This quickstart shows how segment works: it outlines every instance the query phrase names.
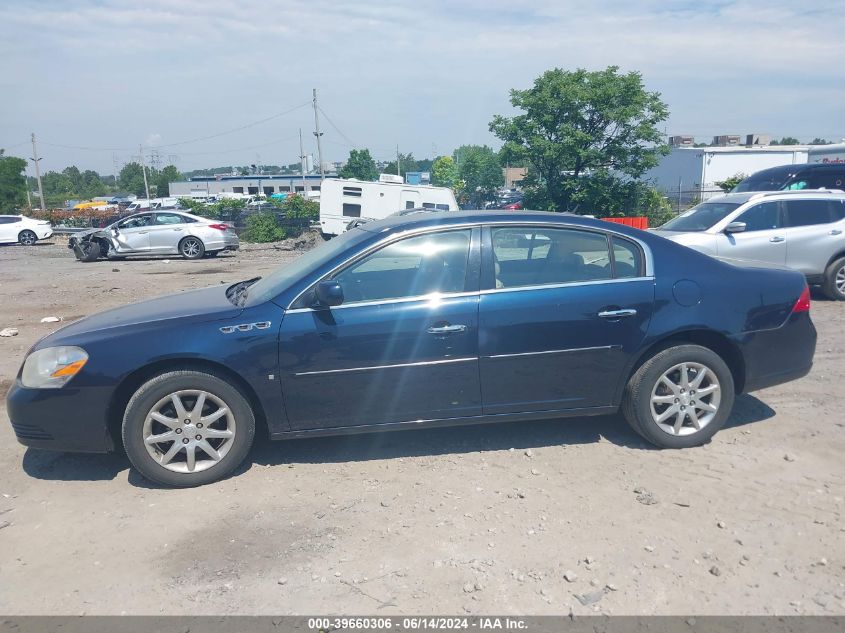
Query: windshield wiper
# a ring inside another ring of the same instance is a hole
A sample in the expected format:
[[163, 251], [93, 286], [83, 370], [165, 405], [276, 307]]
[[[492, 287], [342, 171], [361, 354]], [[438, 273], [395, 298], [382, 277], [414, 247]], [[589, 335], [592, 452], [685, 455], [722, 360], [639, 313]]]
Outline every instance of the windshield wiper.
[[227, 289], [226, 294], [227, 298], [235, 305], [241, 307], [244, 303], [248, 293], [248, 288], [257, 281], [261, 279], [261, 276], [235, 283]]

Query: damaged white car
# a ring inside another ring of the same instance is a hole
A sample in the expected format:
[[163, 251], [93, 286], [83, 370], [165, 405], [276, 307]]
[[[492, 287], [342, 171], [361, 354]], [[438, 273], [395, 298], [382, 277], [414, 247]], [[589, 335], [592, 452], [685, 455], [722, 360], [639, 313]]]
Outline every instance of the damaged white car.
[[70, 236], [68, 246], [80, 261], [91, 262], [99, 258], [118, 259], [135, 255], [180, 255], [186, 259], [198, 259], [204, 256], [214, 256], [225, 250], [239, 250], [239, 238], [231, 226], [223, 222], [200, 217], [185, 212], [168, 210], [168, 211], [138, 213], [127, 217], [103, 228], [85, 230]]

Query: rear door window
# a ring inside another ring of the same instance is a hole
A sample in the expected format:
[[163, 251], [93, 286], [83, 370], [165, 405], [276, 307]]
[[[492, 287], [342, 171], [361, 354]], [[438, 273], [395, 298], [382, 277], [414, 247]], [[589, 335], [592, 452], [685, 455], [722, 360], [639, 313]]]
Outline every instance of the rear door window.
[[492, 228], [494, 275], [496, 288], [511, 288], [524, 286], [547, 285], [605, 279], [611, 279], [613, 275], [607, 237], [603, 234], [571, 229], [524, 227]]
[[831, 223], [832, 219], [828, 200], [818, 199], [820, 200], [788, 200], [782, 203], [786, 211], [786, 225], [789, 227], [798, 227]]

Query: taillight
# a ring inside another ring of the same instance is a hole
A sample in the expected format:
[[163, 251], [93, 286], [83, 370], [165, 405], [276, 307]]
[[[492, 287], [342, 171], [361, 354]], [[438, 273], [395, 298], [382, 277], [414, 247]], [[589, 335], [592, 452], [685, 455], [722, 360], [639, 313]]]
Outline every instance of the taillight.
[[228, 230], [230, 227], [226, 224], [210, 224], [209, 227], [215, 229], [223, 231]]
[[798, 299], [794, 305], [792, 311], [793, 314], [797, 313], [808, 312], [810, 309], [811, 301], [811, 297], [809, 287], [805, 285], [805, 287]]

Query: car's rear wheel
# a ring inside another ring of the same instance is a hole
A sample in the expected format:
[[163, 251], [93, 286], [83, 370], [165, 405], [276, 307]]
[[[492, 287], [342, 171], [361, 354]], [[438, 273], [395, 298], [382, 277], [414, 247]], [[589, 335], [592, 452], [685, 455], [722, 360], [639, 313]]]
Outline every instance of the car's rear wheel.
[[825, 293], [829, 298], [834, 300], [845, 301], [845, 256], [831, 263], [826, 272], [823, 285], [823, 289]]
[[197, 259], [202, 258], [205, 252], [205, 246], [201, 239], [191, 236], [190, 236], [183, 239], [179, 244], [179, 250], [181, 255], [186, 259]]
[[74, 252], [78, 260], [84, 262], [91, 262], [95, 261], [100, 257], [101, 251], [101, 247], [98, 241], [94, 240], [89, 240], [82, 242], [77, 242], [74, 246]]
[[37, 241], [37, 235], [33, 231], [29, 230], [24, 230], [19, 233], [18, 238], [18, 242], [23, 245], [28, 246], [34, 245]]
[[142, 385], [130, 399], [125, 412], [122, 429], [123, 442], [128, 456], [134, 467], [148, 479], [167, 486], [190, 487], [209, 483], [227, 476], [244, 460], [253, 442], [255, 431], [255, 418], [249, 402], [238, 389], [213, 371], [171, 371], [157, 376]]
[[629, 380], [623, 399], [623, 413], [635, 431], [651, 443], [664, 448], [685, 448], [704, 444], [723, 426], [731, 411], [735, 396], [733, 377], [730, 370], [722, 358], [710, 349], [696, 345], [680, 345], [660, 351], [642, 365]]

